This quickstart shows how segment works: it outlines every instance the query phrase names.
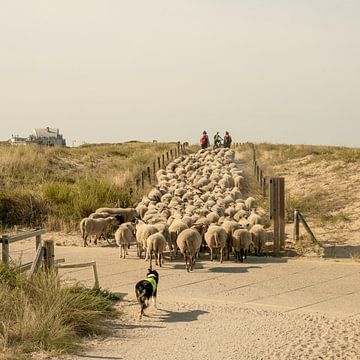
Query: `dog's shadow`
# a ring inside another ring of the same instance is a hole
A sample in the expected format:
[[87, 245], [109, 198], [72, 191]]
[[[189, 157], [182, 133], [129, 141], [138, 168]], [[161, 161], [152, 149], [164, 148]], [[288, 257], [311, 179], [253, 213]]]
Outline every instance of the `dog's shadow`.
[[181, 312], [171, 311], [160, 308], [156, 309], [162, 313], [157, 316], [160, 322], [168, 323], [185, 322], [189, 322], [196, 321], [200, 315], [207, 314], [208, 312], [209, 311], [199, 310], [192, 310]]

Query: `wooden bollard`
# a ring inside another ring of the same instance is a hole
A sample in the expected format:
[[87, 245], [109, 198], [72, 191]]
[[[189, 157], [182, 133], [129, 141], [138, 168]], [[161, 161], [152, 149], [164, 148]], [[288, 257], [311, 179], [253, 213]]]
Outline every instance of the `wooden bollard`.
[[162, 167], [165, 168], [165, 154], [162, 154]]
[[169, 160], [170, 156], [169, 158], [169, 152], [166, 152], [166, 157], [168, 162]]
[[7, 235], [3, 235], [1, 239], [2, 245], [2, 262], [6, 264], [9, 264], [9, 242], [8, 237]]
[[44, 264], [45, 270], [49, 270], [53, 268], [54, 266], [54, 260], [55, 256], [54, 251], [54, 241], [52, 240], [48, 240], [44, 241]]
[[171, 148], [170, 153], [171, 159], [173, 159], [173, 150]]
[[156, 163], [154, 160], [153, 164], [153, 168], [154, 178], [156, 181]]
[[160, 157], [157, 158], [158, 165], [158, 169], [162, 168], [161, 167], [161, 164]]

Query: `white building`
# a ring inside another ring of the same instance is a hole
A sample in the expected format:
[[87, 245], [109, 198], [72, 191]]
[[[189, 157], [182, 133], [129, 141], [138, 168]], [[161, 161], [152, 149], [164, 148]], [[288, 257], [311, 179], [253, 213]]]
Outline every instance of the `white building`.
[[36, 128], [32, 130], [32, 134], [29, 137], [30, 142], [35, 143], [42, 145], [53, 146], [66, 146], [66, 142], [62, 135], [59, 133], [59, 129], [46, 127], [47, 128]]

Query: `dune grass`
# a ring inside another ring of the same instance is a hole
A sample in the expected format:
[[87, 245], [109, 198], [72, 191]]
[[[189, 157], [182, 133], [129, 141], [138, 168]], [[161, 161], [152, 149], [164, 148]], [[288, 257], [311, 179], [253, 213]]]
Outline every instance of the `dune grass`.
[[87, 289], [81, 286], [67, 286], [62, 284], [56, 272], [47, 273], [42, 271], [35, 275], [32, 281], [28, 282], [24, 274], [16, 267], [10, 267], [0, 264], [0, 316], [0, 348], [4, 358], [28, 358], [29, 353], [38, 352], [49, 352], [55, 354], [73, 352], [81, 348], [81, 337], [89, 335], [106, 333], [105, 320], [118, 316], [109, 293], [104, 291]]
[[3, 229], [15, 226], [22, 226], [31, 227], [40, 226], [45, 227], [49, 230], [62, 230], [69, 231], [75, 229], [80, 219], [100, 207], [114, 206], [118, 201], [125, 207], [134, 205], [141, 195], [135, 185], [140, 172], [148, 166], [152, 167], [156, 158], [176, 147], [176, 143], [135, 143], [87, 145], [76, 148], [62, 148], [35, 146], [0, 146], [0, 178], [2, 185], [0, 192], [0, 223]]
[[[332, 192], [327, 191], [321, 188], [317, 182], [317, 174], [303, 171], [298, 162], [292, 163], [293, 160], [301, 161], [301, 166], [324, 163], [329, 167], [334, 164], [331, 168], [331, 173], [337, 173], [339, 179], [346, 177], [351, 166], [360, 160], [360, 148], [354, 148], [338, 147], [332, 146], [300, 145], [259, 143], [255, 145], [256, 151], [256, 158], [263, 171], [265, 176], [283, 176], [290, 173], [296, 174], [299, 179], [303, 179], [310, 184], [314, 184], [311, 191], [300, 196], [293, 193], [286, 184], [286, 194], [285, 203], [288, 222], [293, 219], [293, 213], [294, 209], [298, 209], [304, 214], [314, 220], [319, 224], [334, 224], [348, 222], [350, 221], [350, 214], [342, 210], [347, 201], [345, 196], [337, 196]], [[238, 150], [243, 152], [250, 165], [250, 172], [252, 172], [252, 144], [243, 144]], [[262, 204], [267, 208], [267, 201]]]

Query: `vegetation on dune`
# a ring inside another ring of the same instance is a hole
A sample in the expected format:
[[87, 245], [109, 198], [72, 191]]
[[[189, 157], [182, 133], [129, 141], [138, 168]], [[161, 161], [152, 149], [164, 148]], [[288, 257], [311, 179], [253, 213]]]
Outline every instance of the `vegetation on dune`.
[[[292, 220], [293, 210], [297, 209], [307, 216], [314, 220], [319, 224], [329, 224], [327, 225], [350, 222], [350, 214], [343, 210], [348, 201], [347, 197], [343, 196], [327, 187], [323, 188], [323, 184], [319, 182], [319, 167], [323, 166], [324, 177], [327, 173], [340, 180], [345, 179], [352, 173], [351, 167], [356, 166], [360, 159], [360, 149], [356, 148], [352, 148], [329, 146], [273, 144], [265, 143], [255, 144], [256, 152], [256, 159], [263, 171], [265, 176], [286, 176], [293, 175], [299, 180], [303, 179], [308, 185], [306, 192], [300, 192], [293, 188], [289, 188], [288, 183], [286, 186], [286, 207], [288, 216], [288, 220]], [[245, 152], [245, 156], [249, 161], [251, 168], [252, 164], [252, 145], [246, 144], [239, 149]], [[269, 206], [265, 201], [263, 207]], [[252, 168], [248, 170], [252, 172]], [[312, 171], [308, 171], [311, 167]]]
[[26, 358], [29, 353], [42, 351], [51, 352], [55, 354], [70, 352], [79, 348], [81, 336], [106, 333], [106, 320], [117, 316], [113, 303], [114, 295], [106, 291], [88, 289], [78, 285], [74, 286], [63, 285], [55, 272], [46, 273], [42, 272], [37, 273], [31, 282], [27, 281], [25, 275], [16, 267], [9, 267], [0, 263], [0, 306], [2, 310], [0, 314], [0, 347], [6, 358]]
[[152, 165], [155, 158], [176, 147], [176, 143], [144, 143], [135, 142], [119, 144], [86, 145], [75, 148], [64, 148], [33, 146], [0, 146], [0, 179], [1, 183], [0, 198], [0, 222], [2, 227], [23, 226], [43, 226], [50, 230], [72, 230], [76, 228], [79, 220], [99, 207], [112, 206], [119, 200], [122, 206], [132, 206], [137, 200], [139, 195], [134, 184], [136, 178], [141, 171]]

